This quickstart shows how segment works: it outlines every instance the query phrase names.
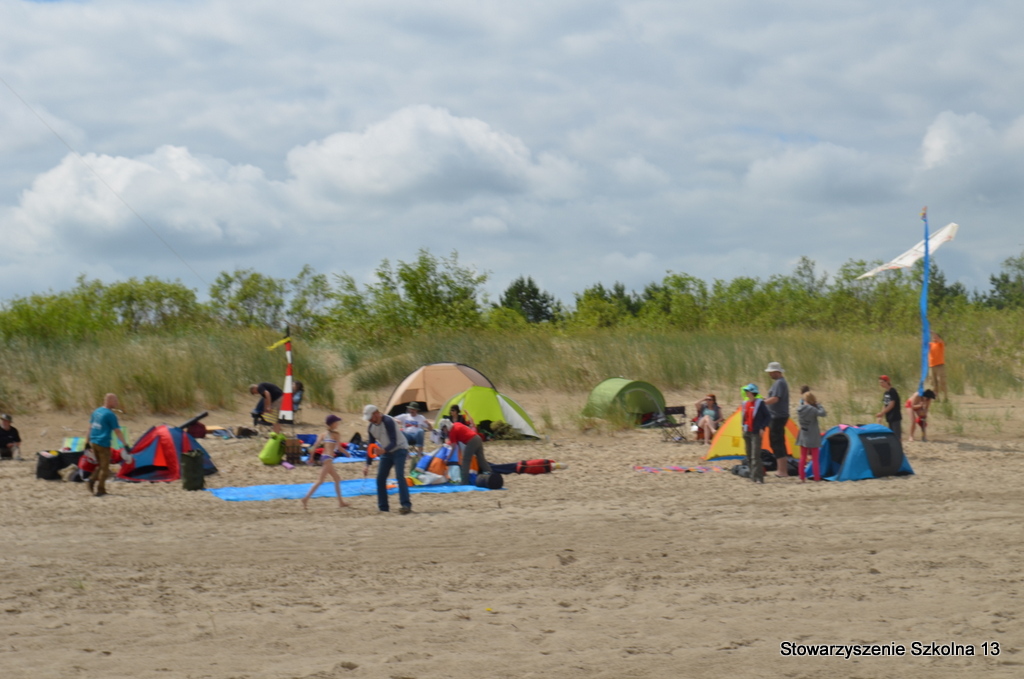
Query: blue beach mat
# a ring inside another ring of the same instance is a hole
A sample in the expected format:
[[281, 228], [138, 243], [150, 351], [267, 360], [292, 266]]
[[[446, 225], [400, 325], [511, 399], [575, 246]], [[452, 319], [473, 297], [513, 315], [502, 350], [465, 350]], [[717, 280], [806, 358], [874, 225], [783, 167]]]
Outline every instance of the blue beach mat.
[[[284, 484], [208, 489], [214, 496], [226, 501], [265, 501], [283, 499], [299, 500], [303, 498], [313, 484]], [[344, 497], [363, 495], [376, 495], [376, 480], [372, 478], [341, 480], [341, 490]], [[455, 493], [488, 490], [474, 486], [452, 485], [431, 485], [429, 486], [409, 486], [410, 493]], [[314, 493], [313, 498], [335, 497], [333, 482], [326, 482]], [[396, 486], [388, 490], [389, 495], [397, 494], [398, 490]]]

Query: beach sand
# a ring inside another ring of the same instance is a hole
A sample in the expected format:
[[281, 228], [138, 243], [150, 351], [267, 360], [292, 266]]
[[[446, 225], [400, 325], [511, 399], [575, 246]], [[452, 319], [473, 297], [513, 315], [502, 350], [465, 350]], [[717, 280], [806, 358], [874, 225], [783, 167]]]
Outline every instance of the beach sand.
[[[298, 501], [224, 502], [206, 492], [185, 492], [179, 484], [110, 484], [108, 497], [91, 498], [83, 484], [35, 480], [34, 451], [58, 446], [64, 436], [83, 435], [88, 414], [42, 413], [15, 417], [32, 461], [0, 463], [0, 677], [285, 679], [543, 677], [1024, 677], [1024, 607], [1021, 586], [1024, 418], [1013, 402], [960, 397], [961, 427], [946, 426], [934, 415], [930, 443], [905, 443], [916, 476], [844, 483], [800, 483], [770, 476], [762, 487], [726, 472], [650, 474], [633, 466], [700, 466], [704, 446], [662, 442], [658, 431], [581, 431], [567, 420], [583, 398], [546, 394], [512, 394], [534, 415], [544, 410], [555, 423], [542, 442], [486, 444], [492, 463], [551, 457], [570, 469], [540, 476], [508, 476], [502, 492], [413, 496], [413, 515], [379, 514], [373, 496], [354, 496], [351, 509], [338, 509], [333, 499], [314, 499], [306, 512]], [[261, 440], [203, 441], [220, 470], [207, 487], [313, 482], [318, 469], [265, 467], [256, 459]], [[784, 644], [877, 644], [904, 656], [829, 658], [782, 655]], [[212, 412], [205, 423], [229, 426], [246, 423], [243, 410]], [[914, 656], [933, 643], [976, 656]], [[127, 417], [133, 437], [163, 417]], [[345, 437], [363, 427], [357, 415], [345, 413]], [[359, 478], [363, 465], [339, 465], [343, 478]], [[323, 410], [303, 412], [304, 422], [322, 422]], [[692, 404], [697, 394], [677, 394], [669, 400]]]

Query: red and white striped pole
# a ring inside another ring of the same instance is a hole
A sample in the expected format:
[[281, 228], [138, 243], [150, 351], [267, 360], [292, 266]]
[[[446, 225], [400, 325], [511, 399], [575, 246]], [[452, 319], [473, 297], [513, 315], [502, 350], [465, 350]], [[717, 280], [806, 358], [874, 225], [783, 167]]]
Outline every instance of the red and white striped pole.
[[279, 423], [294, 425], [293, 388], [293, 369], [291, 345], [290, 337], [286, 337], [285, 344], [287, 366], [282, 400], [278, 418]]

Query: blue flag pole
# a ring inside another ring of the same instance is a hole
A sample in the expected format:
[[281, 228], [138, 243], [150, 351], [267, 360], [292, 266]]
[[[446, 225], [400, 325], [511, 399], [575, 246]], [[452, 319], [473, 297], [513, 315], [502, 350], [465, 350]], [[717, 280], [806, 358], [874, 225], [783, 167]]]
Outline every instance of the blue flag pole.
[[924, 226], [924, 251], [922, 284], [920, 302], [920, 311], [922, 327], [921, 376], [917, 392], [923, 394], [924, 386], [928, 373], [930, 334], [930, 328], [928, 318], [928, 299], [930, 268], [929, 237], [929, 227], [927, 215], [927, 206], [922, 211], [921, 216]]

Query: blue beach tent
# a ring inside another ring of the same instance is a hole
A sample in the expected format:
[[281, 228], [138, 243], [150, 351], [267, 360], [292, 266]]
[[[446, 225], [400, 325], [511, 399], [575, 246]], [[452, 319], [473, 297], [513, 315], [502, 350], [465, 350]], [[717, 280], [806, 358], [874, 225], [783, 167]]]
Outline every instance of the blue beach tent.
[[[821, 477], [829, 481], [845, 481], [878, 478], [886, 476], [915, 474], [904, 454], [901, 442], [890, 428], [876, 424], [861, 425], [838, 425], [829, 429], [824, 435], [820, 453]], [[809, 460], [805, 469], [809, 477], [812, 473], [812, 466]]]

